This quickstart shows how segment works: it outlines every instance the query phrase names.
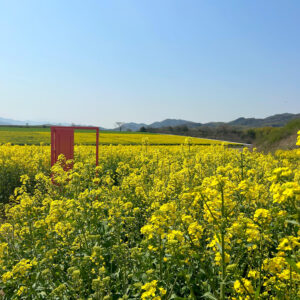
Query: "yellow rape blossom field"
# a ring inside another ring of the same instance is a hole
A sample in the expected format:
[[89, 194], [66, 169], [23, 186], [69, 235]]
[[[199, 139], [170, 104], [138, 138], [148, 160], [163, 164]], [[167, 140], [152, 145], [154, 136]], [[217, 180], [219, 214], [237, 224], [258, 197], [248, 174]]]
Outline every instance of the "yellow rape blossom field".
[[2, 223], [0, 227], [0, 299], [141, 299], [145, 300], [190, 299], [299, 299], [300, 266], [299, 253], [300, 150], [279, 151], [273, 155], [260, 153], [254, 150], [229, 148], [224, 145], [199, 146], [188, 143], [178, 146], [150, 146], [147, 142], [139, 146], [100, 146], [99, 166], [95, 167], [93, 146], [76, 146], [76, 155], [72, 170], [64, 171], [65, 162], [63, 158], [50, 170], [50, 146], [20, 146], [0, 145], [0, 162], [1, 196], [8, 189], [14, 190], [2, 213]]
[[[124, 145], [137, 145], [141, 144], [141, 141], [146, 138], [153, 145], [179, 145], [185, 143], [186, 136], [156, 134], [150, 133], [128, 132], [116, 132], [100, 131], [99, 138], [99, 144], [106, 145], [117, 145], [121, 144]], [[48, 128], [4, 127], [0, 127], [0, 144], [9, 143], [19, 145], [38, 145], [41, 143], [46, 144], [50, 144], [51, 139], [50, 129]], [[95, 131], [85, 130], [75, 130], [75, 144], [94, 145], [95, 143]], [[206, 145], [223, 143], [223, 141], [213, 140], [201, 138], [190, 138], [190, 142], [194, 144]], [[225, 142], [226, 144], [241, 145], [237, 143], [229, 142]]]

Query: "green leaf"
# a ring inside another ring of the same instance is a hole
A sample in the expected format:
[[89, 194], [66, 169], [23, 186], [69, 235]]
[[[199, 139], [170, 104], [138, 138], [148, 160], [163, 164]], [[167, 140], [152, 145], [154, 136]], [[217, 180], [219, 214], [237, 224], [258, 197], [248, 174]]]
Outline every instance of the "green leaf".
[[144, 273], [143, 272], [142, 277], [143, 282], [147, 282], [147, 277], [148, 277], [146, 273]]
[[222, 253], [222, 248], [220, 244], [218, 243], [216, 243], [217, 247], [218, 248], [220, 253]]
[[293, 270], [299, 274], [300, 274], [300, 270], [297, 266], [294, 260], [293, 260], [289, 258], [285, 258], [286, 260], [289, 264]]
[[204, 294], [203, 297], [208, 299], [217, 300], [218, 300], [212, 293], [208, 292]]
[[259, 286], [258, 286], [255, 293], [255, 299], [259, 299], [260, 291], [261, 287]]
[[285, 220], [286, 223], [288, 223], [299, 226], [300, 224], [295, 220]]

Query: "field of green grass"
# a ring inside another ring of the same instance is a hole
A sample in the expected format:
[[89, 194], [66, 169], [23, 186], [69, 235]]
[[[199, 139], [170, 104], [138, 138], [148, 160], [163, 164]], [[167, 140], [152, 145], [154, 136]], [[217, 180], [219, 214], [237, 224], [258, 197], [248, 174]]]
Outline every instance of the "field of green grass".
[[[101, 131], [99, 135], [99, 144], [106, 145], [116, 145], [120, 144], [127, 145], [135, 145], [142, 144], [146, 137], [147, 143], [153, 145], [174, 145], [183, 144], [187, 140], [185, 136], [146, 133], [134, 132], [113, 132]], [[38, 145], [41, 143], [50, 144], [50, 128], [32, 127], [16, 127], [2, 126], [0, 129], [0, 144], [10, 143], [20, 145]], [[95, 131], [77, 130], [75, 132], [75, 143], [89, 145], [95, 144]], [[212, 144], [219, 144], [222, 142], [207, 139], [197, 138], [188, 138], [191, 144], [207, 145]]]

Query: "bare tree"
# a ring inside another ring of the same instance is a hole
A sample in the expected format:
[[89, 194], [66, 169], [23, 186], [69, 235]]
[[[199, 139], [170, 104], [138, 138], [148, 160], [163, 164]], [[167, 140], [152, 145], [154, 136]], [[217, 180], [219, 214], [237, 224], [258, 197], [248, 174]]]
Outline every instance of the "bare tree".
[[119, 129], [121, 133], [122, 130], [122, 126], [126, 123], [122, 122], [115, 122], [116, 125]]

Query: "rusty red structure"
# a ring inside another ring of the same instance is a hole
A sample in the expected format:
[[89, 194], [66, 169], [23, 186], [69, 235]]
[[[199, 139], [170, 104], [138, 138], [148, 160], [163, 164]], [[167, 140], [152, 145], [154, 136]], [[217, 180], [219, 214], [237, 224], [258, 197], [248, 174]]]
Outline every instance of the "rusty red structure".
[[51, 129], [51, 167], [55, 164], [57, 160], [59, 155], [62, 154], [65, 156], [66, 160], [74, 159], [74, 129], [87, 130], [96, 130], [96, 166], [98, 166], [99, 134], [99, 128], [97, 127], [74, 126], [70, 127], [62, 126], [52, 126]]

